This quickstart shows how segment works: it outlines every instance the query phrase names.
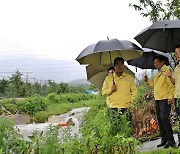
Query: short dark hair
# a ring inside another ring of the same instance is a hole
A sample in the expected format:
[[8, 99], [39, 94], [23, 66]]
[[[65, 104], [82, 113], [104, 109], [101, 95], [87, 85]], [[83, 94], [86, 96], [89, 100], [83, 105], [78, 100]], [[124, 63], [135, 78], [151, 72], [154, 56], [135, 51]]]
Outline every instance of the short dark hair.
[[164, 56], [158, 55], [160, 56], [156, 56], [153, 58], [153, 62], [156, 58], [157, 59], [161, 62], [164, 61], [165, 63], [165, 59]]
[[122, 61], [124, 64], [124, 59], [120, 57], [118, 57], [114, 59], [114, 67], [116, 65], [118, 61]]
[[175, 49], [177, 48], [180, 48], [180, 44], [178, 45], [177, 46], [176, 44]]

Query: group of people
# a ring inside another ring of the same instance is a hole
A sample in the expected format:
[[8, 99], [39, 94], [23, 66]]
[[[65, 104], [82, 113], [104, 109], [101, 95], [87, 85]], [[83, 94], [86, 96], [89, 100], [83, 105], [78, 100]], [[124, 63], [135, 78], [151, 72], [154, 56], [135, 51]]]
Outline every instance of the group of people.
[[[174, 102], [179, 124], [179, 130], [178, 134], [179, 144], [180, 147], [180, 63], [175, 67], [173, 71], [169, 70], [169, 69], [164, 63], [164, 56], [158, 56], [153, 58], [154, 64], [158, 71], [153, 81], [149, 80], [147, 76], [144, 77], [144, 81], [153, 89], [154, 93], [156, 113], [158, 123], [160, 132], [161, 139], [161, 143], [156, 146], [160, 147], [164, 146], [164, 148], [173, 147], [175, 146], [175, 139], [174, 141], [172, 126], [170, 121], [170, 117], [171, 107]], [[129, 121], [131, 118], [129, 108], [132, 102], [136, 96], [136, 86], [134, 80], [132, 76], [124, 72], [125, 67], [123, 58], [117, 57], [114, 61], [114, 67], [108, 70], [109, 74], [105, 79], [102, 89], [102, 94], [107, 96], [107, 104], [109, 108], [111, 127], [111, 131], [112, 135], [116, 135], [121, 128], [119, 128], [119, 122], [118, 120], [122, 114], [126, 114]], [[175, 48], [175, 56], [177, 61], [180, 62], [180, 45]]]

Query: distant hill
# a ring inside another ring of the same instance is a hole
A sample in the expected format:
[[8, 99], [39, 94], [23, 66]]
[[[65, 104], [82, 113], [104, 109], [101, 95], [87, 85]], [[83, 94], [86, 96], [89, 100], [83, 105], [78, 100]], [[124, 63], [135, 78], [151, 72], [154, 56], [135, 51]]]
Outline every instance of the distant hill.
[[79, 79], [68, 82], [68, 85], [71, 86], [89, 86], [91, 83], [86, 80], [88, 79], [82, 78], [84, 79]]
[[[74, 80], [82, 78], [86, 78], [86, 73], [85, 66], [80, 65], [77, 61], [71, 61], [55, 60], [43, 59], [39, 59], [28, 57], [22, 57], [20, 58], [14, 58], [0, 59], [0, 79], [5, 78], [7, 78], [18, 69], [23, 75], [23, 77], [25, 80], [27, 79], [32, 82], [37, 81], [41, 83], [44, 83], [48, 81], [46, 80], [52, 80], [56, 82], [65, 82], [67, 83]], [[86, 82], [82, 82], [83, 85]]]

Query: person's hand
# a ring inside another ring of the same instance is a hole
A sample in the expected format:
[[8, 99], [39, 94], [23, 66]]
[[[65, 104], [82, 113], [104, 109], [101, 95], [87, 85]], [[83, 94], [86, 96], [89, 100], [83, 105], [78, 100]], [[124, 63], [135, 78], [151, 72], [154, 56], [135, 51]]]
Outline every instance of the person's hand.
[[169, 105], [173, 104], [173, 99], [168, 99], [168, 103]]
[[169, 78], [172, 77], [172, 71], [170, 70], [169, 71], [168, 70], [166, 74]]
[[111, 88], [111, 92], [115, 92], [117, 89], [115, 84], [113, 84]]
[[148, 82], [148, 78], [146, 74], [144, 77], [144, 81], [147, 82]]

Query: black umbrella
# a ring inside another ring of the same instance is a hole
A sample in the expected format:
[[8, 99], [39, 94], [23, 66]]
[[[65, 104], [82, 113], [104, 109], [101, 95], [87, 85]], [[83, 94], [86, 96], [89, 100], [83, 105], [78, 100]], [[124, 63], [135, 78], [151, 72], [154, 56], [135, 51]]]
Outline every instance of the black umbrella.
[[127, 60], [133, 59], [141, 56], [143, 51], [142, 50], [142, 49], [133, 43], [129, 41], [125, 40], [111, 39], [112, 40], [108, 40], [100, 41], [85, 48], [79, 55], [76, 59], [80, 64], [87, 64], [106, 65], [111, 65], [115, 58], [117, 57], [121, 57]]
[[168, 65], [169, 65], [169, 61], [168, 59], [170, 55], [167, 52], [166, 54], [158, 51], [151, 50], [145, 49], [141, 57], [137, 58], [127, 61], [128, 64], [131, 65], [138, 67], [142, 69], [156, 69], [154, 65], [153, 58], [160, 55], [164, 56], [165, 64]]
[[149, 27], [140, 32], [134, 39], [138, 41], [144, 49], [145, 48], [149, 48], [164, 52], [173, 52], [175, 47], [176, 46], [180, 44], [180, 20], [162, 20], [156, 22]]

